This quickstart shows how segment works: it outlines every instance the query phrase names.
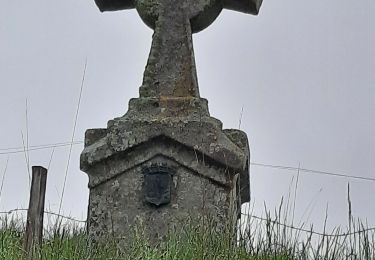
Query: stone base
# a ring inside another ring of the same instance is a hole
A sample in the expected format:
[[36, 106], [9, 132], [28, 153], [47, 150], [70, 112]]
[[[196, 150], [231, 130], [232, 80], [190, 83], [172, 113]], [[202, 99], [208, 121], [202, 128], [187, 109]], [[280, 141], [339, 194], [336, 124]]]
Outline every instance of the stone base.
[[132, 228], [138, 223], [142, 223], [149, 238], [155, 242], [162, 238], [170, 227], [183, 225], [186, 219], [209, 215], [213, 217], [217, 223], [235, 223], [240, 213], [240, 204], [249, 201], [249, 149], [246, 134], [238, 130], [222, 130], [222, 125], [220, 121], [209, 116], [206, 100], [198, 98], [172, 98], [164, 99], [142, 98], [130, 100], [129, 110], [125, 116], [109, 121], [107, 129], [96, 129], [86, 130], [85, 147], [81, 155], [81, 169], [88, 174], [90, 192], [88, 222], [89, 235], [96, 240], [110, 235], [116, 237], [129, 237]]

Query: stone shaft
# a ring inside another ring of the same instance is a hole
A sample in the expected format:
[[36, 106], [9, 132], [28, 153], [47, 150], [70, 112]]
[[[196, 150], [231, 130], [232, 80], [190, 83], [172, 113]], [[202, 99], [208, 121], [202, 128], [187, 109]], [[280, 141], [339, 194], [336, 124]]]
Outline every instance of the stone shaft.
[[[140, 90], [140, 97], [199, 97], [199, 93], [194, 56], [190, 21], [187, 15], [175, 5], [165, 3], [155, 23], [155, 28], [152, 45], [144, 76], [143, 84]], [[175, 2], [168, 0], [167, 2]]]
[[200, 31], [209, 26], [217, 17], [223, 8], [231, 9], [248, 13], [257, 14], [259, 10], [262, 0], [95, 0], [101, 11], [109, 11], [136, 8], [143, 21], [154, 30], [153, 41], [143, 80], [143, 84], [140, 88], [140, 97], [162, 97], [166, 98], [171, 97], [199, 97], [199, 93], [197, 76], [194, 55], [192, 37], [192, 33]]

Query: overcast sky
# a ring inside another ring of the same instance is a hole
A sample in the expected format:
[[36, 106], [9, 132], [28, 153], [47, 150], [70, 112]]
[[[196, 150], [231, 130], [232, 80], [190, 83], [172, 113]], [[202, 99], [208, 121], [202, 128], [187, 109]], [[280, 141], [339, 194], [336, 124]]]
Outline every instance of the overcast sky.
[[[250, 142], [252, 162], [297, 167], [374, 178], [375, 174], [375, 29], [375, 0], [341, 0], [319, 1], [293, 0], [264, 0], [259, 17], [225, 10], [211, 27], [194, 36], [194, 43], [201, 96], [208, 99], [211, 115], [221, 120], [226, 128], [240, 128], [247, 132]], [[85, 60], [88, 60], [86, 78], [75, 136], [75, 141], [82, 141], [85, 129], [105, 127], [108, 120], [126, 113], [128, 100], [133, 97], [137, 97], [151, 42], [152, 31], [143, 24], [134, 10], [103, 14], [98, 11], [93, 1], [74, 0], [56, 1], [40, 0], [28, 1], [2, 1], [0, 12], [0, 149], [23, 146], [21, 131], [26, 141], [26, 98], [28, 102], [29, 146], [65, 142], [70, 142]], [[346, 185], [350, 182], [354, 216], [369, 220], [370, 225], [375, 226], [374, 190], [375, 182], [300, 173], [296, 203], [296, 219], [320, 226], [323, 221], [328, 203], [329, 225], [347, 224]], [[251, 187], [255, 214], [264, 215], [263, 202], [271, 209], [278, 205], [282, 196], [286, 197], [295, 171], [251, 166]], [[9, 163], [0, 200], [0, 211], [27, 206], [29, 181], [24, 153], [3, 154], [13, 150], [0, 150], [0, 173], [2, 177], [9, 155]], [[88, 199], [87, 176], [79, 170], [79, 156], [83, 145], [74, 145], [63, 203], [63, 213], [80, 218], [85, 218]], [[48, 177], [47, 206], [57, 212], [68, 158], [69, 147], [55, 149]], [[52, 148], [30, 152], [30, 164], [47, 166], [51, 156]]]

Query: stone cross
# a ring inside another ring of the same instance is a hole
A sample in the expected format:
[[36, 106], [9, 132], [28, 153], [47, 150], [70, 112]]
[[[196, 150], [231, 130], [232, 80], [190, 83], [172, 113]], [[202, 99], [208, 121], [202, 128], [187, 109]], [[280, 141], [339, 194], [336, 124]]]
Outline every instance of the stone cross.
[[144, 22], [154, 30], [152, 46], [144, 74], [143, 84], [140, 89], [140, 96], [145, 98], [149, 97], [156, 98], [180, 98], [199, 97], [199, 92], [196, 71], [192, 39], [192, 33], [198, 32], [209, 26], [217, 17], [224, 8], [257, 15], [263, 0], [94, 0], [101, 11], [112, 11], [135, 8]]
[[145, 224], [145, 236], [154, 244], [158, 244], [168, 234], [168, 230], [177, 230], [185, 225], [181, 221], [198, 220], [209, 216], [218, 230], [223, 230], [229, 224], [233, 225], [233, 231], [241, 212], [241, 204], [250, 201], [249, 174], [250, 150], [246, 134], [240, 130], [225, 129], [219, 120], [210, 116], [206, 99], [200, 98], [197, 80], [192, 39], [192, 34], [208, 27], [217, 17], [224, 8], [255, 14], [258, 13], [262, 0], [95, 0], [101, 11], [111, 11], [135, 8], [144, 22], [154, 30], [152, 46], [145, 71], [139, 98], [134, 98], [129, 101], [129, 108], [125, 115], [109, 121], [107, 128], [87, 130], [85, 136], [85, 147], [81, 154], [81, 169], [88, 174], [90, 191], [87, 223], [90, 240], [95, 241], [104, 240], [110, 237], [120, 238], [126, 249], [133, 239], [132, 228], [141, 223]]

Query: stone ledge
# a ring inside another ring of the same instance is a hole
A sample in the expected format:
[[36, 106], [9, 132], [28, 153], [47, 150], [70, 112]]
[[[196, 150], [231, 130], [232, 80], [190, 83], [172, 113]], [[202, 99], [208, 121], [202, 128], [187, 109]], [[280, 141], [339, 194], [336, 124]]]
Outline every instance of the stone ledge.
[[[162, 120], [155, 119], [150, 121], [141, 118], [142, 122], [134, 119], [130, 120], [119, 118], [111, 121], [105, 137], [96, 142], [87, 139], [84, 143], [92, 144], [85, 147], [81, 157], [81, 169], [85, 171], [93, 165], [112, 156], [126, 151], [159, 136], [164, 136], [200, 153], [231, 168], [241, 170], [245, 169], [248, 155], [245, 151], [231, 140], [221, 129], [215, 120], [211, 118], [205, 118], [200, 121], [176, 120], [170, 120], [166, 118]], [[102, 133], [103, 129], [99, 129], [100, 133]], [[95, 132], [95, 130], [87, 130], [91, 132]], [[91, 133], [89, 136], [97, 136]]]

